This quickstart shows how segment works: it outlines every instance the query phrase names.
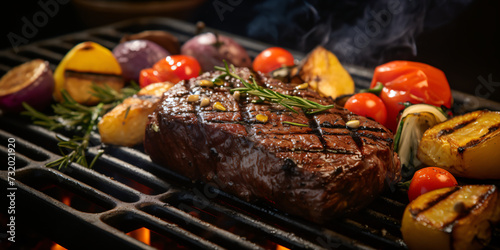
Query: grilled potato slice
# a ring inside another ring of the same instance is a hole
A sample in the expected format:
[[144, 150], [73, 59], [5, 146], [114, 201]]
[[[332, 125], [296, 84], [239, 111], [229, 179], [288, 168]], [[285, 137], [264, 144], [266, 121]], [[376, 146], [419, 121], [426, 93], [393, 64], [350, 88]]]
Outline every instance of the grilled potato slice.
[[149, 85], [139, 91], [137, 95], [127, 98], [120, 104], [103, 116], [98, 125], [99, 132], [103, 143], [123, 146], [133, 146], [142, 142], [144, 137], [147, 120], [148, 115], [154, 111], [160, 100], [163, 93], [175, 84], [167, 82], [165, 83], [157, 83]]
[[410, 249], [480, 249], [490, 242], [493, 225], [497, 223], [500, 219], [500, 206], [499, 201], [500, 197], [499, 193], [494, 185], [467, 185], [467, 186], [438, 189], [422, 195], [410, 203], [406, 208], [403, 217], [401, 229], [404, 241]]
[[500, 145], [500, 118], [500, 112], [484, 111], [475, 111], [464, 115], [455, 117], [433, 127], [425, 132], [420, 142], [417, 157], [423, 164], [444, 168], [456, 176], [480, 179], [500, 179], [500, 155], [497, 150]]
[[318, 46], [311, 52], [307, 56], [294, 71], [296, 71], [291, 74], [298, 75], [303, 82], [307, 82], [310, 88], [314, 90], [323, 96], [328, 96], [334, 99], [339, 96], [347, 94], [353, 94], [355, 89], [354, 81], [352, 79], [350, 75], [344, 68], [334, 54], [321, 46]]

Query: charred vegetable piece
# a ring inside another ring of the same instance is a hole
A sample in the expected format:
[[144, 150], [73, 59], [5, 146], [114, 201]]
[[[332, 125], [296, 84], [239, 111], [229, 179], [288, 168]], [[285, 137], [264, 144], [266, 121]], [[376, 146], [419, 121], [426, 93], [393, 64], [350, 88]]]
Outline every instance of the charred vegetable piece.
[[120, 41], [121, 44], [127, 41], [140, 39], [147, 40], [151, 41], [159, 45], [172, 54], [180, 54], [180, 45], [177, 37], [173, 35], [168, 32], [161, 30], [148, 30], [138, 33], [125, 35]]
[[80, 104], [91, 105], [98, 103], [99, 99], [92, 95], [92, 85], [96, 84], [100, 86], [107, 85], [118, 92], [124, 86], [124, 82], [122, 76], [122, 71], [120, 65], [113, 55], [110, 50], [94, 42], [84, 42], [77, 45], [68, 52], [59, 64], [54, 73], [55, 86], [54, 97], [56, 101], [62, 101], [61, 90], [65, 89], [72, 98]]
[[251, 60], [246, 50], [233, 39], [227, 36], [211, 33], [204, 33], [196, 36], [187, 41], [181, 48], [181, 54], [194, 57], [200, 64], [202, 71], [210, 71], [214, 69], [214, 66], [224, 66], [224, 60], [233, 65], [241, 67], [251, 67]]
[[310, 87], [321, 95], [324, 96], [335, 98], [342, 95], [354, 93], [355, 87], [354, 82], [348, 72], [343, 67], [335, 55], [331, 52], [321, 46], [317, 46], [305, 59], [303, 59], [299, 65], [297, 74], [304, 82], [308, 82]]
[[52, 100], [52, 94], [54, 87], [54, 80], [52, 71], [49, 67], [49, 63], [40, 59], [36, 59], [18, 66], [12, 69], [3, 76], [0, 80], [0, 109], [6, 112], [19, 112], [24, 109], [21, 103], [25, 102], [37, 110], [46, 109]]
[[440, 107], [443, 106], [450, 108], [453, 101], [449, 84], [445, 75], [442, 71], [432, 66], [420, 62], [404, 61], [393, 61], [378, 66], [375, 69], [370, 88], [375, 88], [378, 84], [384, 85], [379, 95], [384, 102], [386, 106], [388, 114], [387, 119], [387, 127], [395, 132], [397, 126], [399, 112], [405, 108], [404, 103], [409, 102], [415, 104], [420, 103], [424, 103]]
[[500, 206], [499, 202], [500, 196], [497, 188], [493, 185], [467, 185], [467, 186], [438, 189], [421, 195], [407, 206], [403, 216], [401, 229], [404, 241], [410, 249], [480, 249], [487, 245], [491, 238], [492, 228], [500, 219]]
[[399, 155], [402, 166], [402, 176], [404, 180], [410, 179], [421, 164], [417, 157], [417, 153], [420, 141], [425, 131], [430, 128], [439, 123], [444, 122], [447, 118], [446, 114], [439, 108], [431, 105], [423, 104], [417, 104], [407, 107], [402, 113], [398, 128], [395, 135], [395, 150]]
[[167, 82], [163, 83], [154, 83], [140, 90], [137, 95], [128, 98], [109, 112], [103, 116], [98, 125], [99, 132], [101, 136], [101, 141], [106, 144], [110, 144], [124, 146], [133, 146], [141, 143], [144, 137], [146, 123], [148, 115], [155, 109], [163, 93], [175, 84]]
[[500, 179], [500, 156], [498, 149], [500, 142], [500, 112], [484, 111], [476, 111], [460, 116], [458, 116], [437, 125], [426, 131], [421, 139], [417, 155], [418, 159], [425, 164], [444, 168], [456, 176], [481, 179]]
[[151, 68], [155, 63], [164, 58], [170, 55], [170, 53], [156, 43], [146, 40], [132, 40], [119, 44], [111, 51], [117, 60], [119, 62], [123, 72], [123, 76], [125, 81], [132, 81], [138, 82], [141, 69]]

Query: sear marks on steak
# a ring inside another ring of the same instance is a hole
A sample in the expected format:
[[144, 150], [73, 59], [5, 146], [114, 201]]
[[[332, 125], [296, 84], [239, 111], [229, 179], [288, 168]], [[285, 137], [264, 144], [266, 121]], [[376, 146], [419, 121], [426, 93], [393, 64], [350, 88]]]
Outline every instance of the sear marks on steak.
[[[307, 115], [297, 108], [298, 115], [280, 105], [265, 102], [251, 103], [257, 97], [245, 95], [236, 100], [228, 90], [232, 87], [243, 87], [239, 80], [227, 77], [223, 86], [200, 87], [199, 82], [203, 79], [210, 80], [222, 73], [210, 72], [188, 81], [180, 82], [165, 93], [159, 107], [150, 115], [146, 131], [144, 146], [153, 161], [195, 180], [217, 183], [218, 187], [247, 201], [263, 199], [272, 201], [278, 209], [319, 223], [323, 223], [340, 215], [358, 210], [366, 205], [384, 190], [385, 185], [397, 182], [400, 177], [400, 161], [393, 149], [392, 132], [374, 121], [354, 114], [342, 108], [334, 108], [315, 115]], [[326, 105], [331, 104], [331, 100], [322, 98], [315, 92], [307, 90], [295, 90], [296, 84], [288, 84], [256, 74], [258, 84], [285, 94], [300, 96]], [[252, 74], [247, 68], [238, 68], [236, 72], [246, 80]], [[346, 122], [350, 120], [360, 120], [360, 126], [356, 129], [346, 128]], [[212, 106], [217, 101], [222, 103], [227, 111], [216, 111]], [[257, 114], [265, 114], [269, 119], [265, 124], [255, 119]], [[203, 97], [210, 98], [210, 105], [201, 108], [200, 102]], [[201, 96], [197, 102], [188, 102], [187, 97], [194, 94]], [[285, 124], [284, 121], [307, 124], [307, 127]]]

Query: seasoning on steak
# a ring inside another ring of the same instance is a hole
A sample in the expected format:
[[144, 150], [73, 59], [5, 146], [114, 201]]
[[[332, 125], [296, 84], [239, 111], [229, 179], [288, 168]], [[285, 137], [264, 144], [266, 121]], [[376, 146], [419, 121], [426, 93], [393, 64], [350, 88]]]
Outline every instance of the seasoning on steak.
[[[242, 94], [238, 100], [228, 91], [232, 87], [243, 87], [239, 80], [227, 76], [223, 86], [200, 87], [200, 80], [210, 80], [222, 73], [211, 72], [194, 79], [179, 83], [166, 92], [154, 113], [150, 115], [146, 131], [144, 146], [152, 160], [192, 179], [217, 184], [219, 188], [246, 200], [264, 199], [272, 201], [278, 209], [320, 223], [348, 212], [356, 211], [366, 205], [382, 192], [386, 183], [393, 184], [400, 179], [400, 162], [393, 148], [392, 132], [374, 121], [354, 114], [342, 108], [335, 108], [313, 115], [307, 115], [297, 108], [298, 113], [294, 113], [280, 105], [266, 102], [251, 102], [258, 97]], [[297, 84], [288, 84], [257, 74], [257, 83], [284, 94], [299, 96], [326, 105], [331, 104], [331, 100], [323, 98], [313, 91], [296, 89]], [[237, 73], [246, 80], [252, 74], [247, 68], [238, 68]], [[346, 121], [360, 120], [359, 128], [347, 128]], [[226, 111], [220, 111], [212, 107], [218, 101], [225, 107]], [[256, 119], [257, 114], [268, 116], [268, 122], [262, 122]], [[188, 102], [189, 95], [200, 95], [197, 102]], [[210, 98], [210, 105], [200, 106], [202, 98]], [[306, 127], [288, 124], [284, 121], [307, 125]]]

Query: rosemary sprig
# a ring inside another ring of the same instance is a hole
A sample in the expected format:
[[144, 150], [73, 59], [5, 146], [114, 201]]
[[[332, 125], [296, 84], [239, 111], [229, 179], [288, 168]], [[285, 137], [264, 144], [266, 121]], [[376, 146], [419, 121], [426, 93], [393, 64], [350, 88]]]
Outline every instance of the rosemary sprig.
[[244, 87], [230, 89], [231, 93], [237, 91], [259, 97], [261, 100], [265, 100], [270, 102], [277, 103], [285, 107], [293, 112], [298, 113], [293, 107], [297, 107], [302, 109], [306, 114], [313, 114], [321, 112], [329, 109], [334, 107], [334, 105], [327, 105], [327, 106], [296, 96], [292, 96], [279, 93], [270, 89], [264, 88], [257, 84], [254, 78], [252, 78], [252, 83], [248, 82], [241, 77], [235, 73], [234, 65], [231, 65], [231, 69], [225, 61], [225, 67], [215, 66], [215, 70], [221, 71], [225, 73], [215, 79], [221, 79], [227, 76], [229, 76], [240, 80]]
[[[75, 134], [71, 139], [66, 140], [57, 135], [59, 149], [63, 157], [45, 165], [48, 167], [66, 168], [70, 163], [74, 162], [88, 168], [92, 168], [96, 161], [104, 152], [101, 148], [89, 165], [86, 159], [86, 154], [90, 141], [91, 134], [95, 129], [100, 118], [108, 111], [123, 101], [124, 99], [138, 92], [138, 88], [136, 84], [131, 87], [124, 88], [119, 92], [106, 85], [102, 86], [94, 84], [92, 87], [93, 95], [100, 98], [101, 102], [94, 106], [85, 106], [78, 103], [64, 90], [61, 91], [63, 101], [52, 106], [55, 115], [47, 115], [36, 110], [24, 102], [23, 105], [26, 110], [21, 114], [30, 116], [34, 124], [44, 127], [52, 131], [61, 130], [73, 131]], [[66, 153], [67, 149], [70, 153]]]

